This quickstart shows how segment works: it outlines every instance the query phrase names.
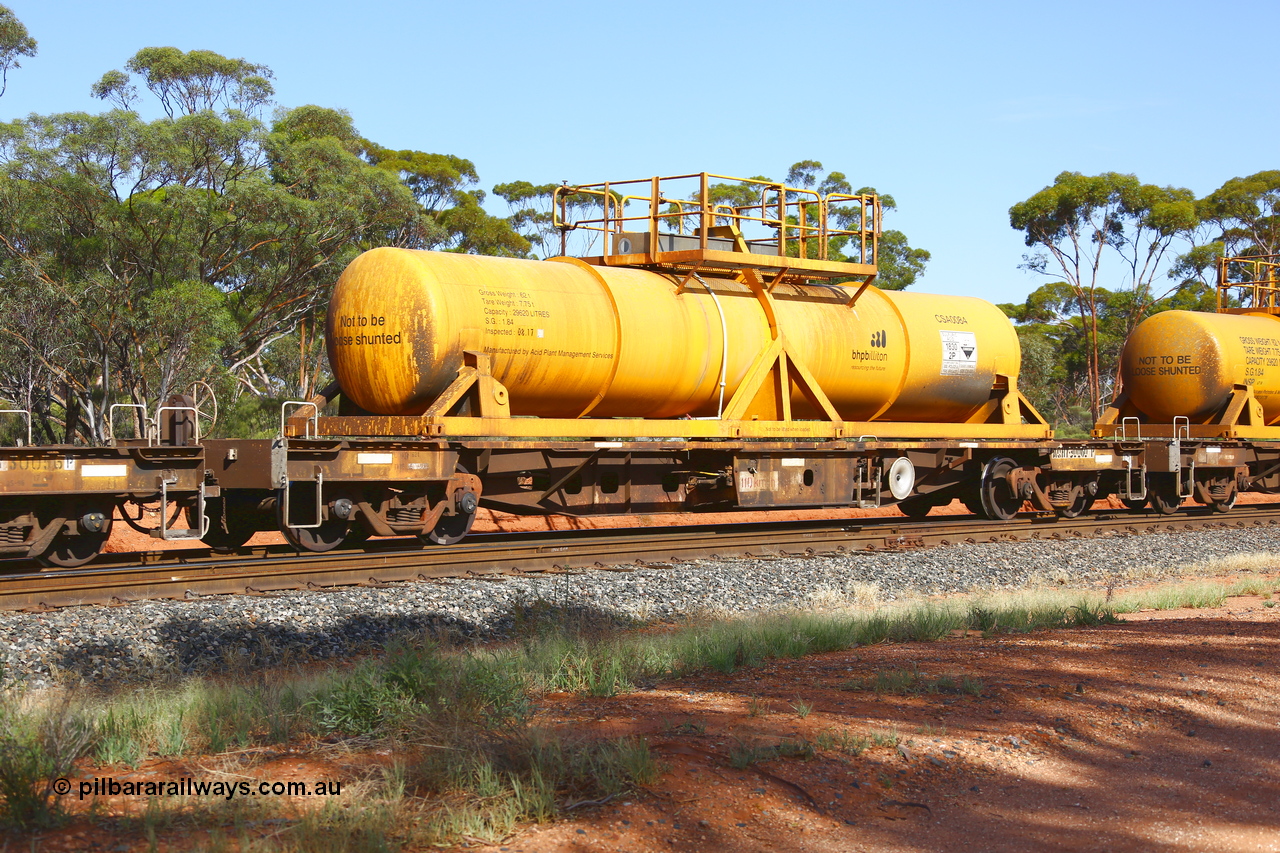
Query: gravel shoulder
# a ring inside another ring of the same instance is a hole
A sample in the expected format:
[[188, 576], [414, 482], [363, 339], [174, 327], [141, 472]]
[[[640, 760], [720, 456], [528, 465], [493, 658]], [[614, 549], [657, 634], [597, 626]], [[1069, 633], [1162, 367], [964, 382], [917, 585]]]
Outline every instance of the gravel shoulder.
[[493, 579], [464, 579], [261, 595], [136, 602], [114, 607], [74, 607], [46, 613], [0, 613], [0, 679], [39, 688], [55, 683], [125, 683], [166, 673], [176, 676], [230, 672], [337, 659], [381, 648], [395, 636], [430, 634], [470, 641], [502, 640], [518, 630], [533, 609], [550, 606], [586, 623], [658, 622], [785, 609], [883, 603], [918, 596], [1009, 591], [1035, 587], [1120, 587], [1204, 572], [1210, 563], [1220, 572], [1278, 563], [1276, 534], [1259, 528], [988, 544], [963, 544], [912, 552], [855, 552], [835, 557], [742, 559]]

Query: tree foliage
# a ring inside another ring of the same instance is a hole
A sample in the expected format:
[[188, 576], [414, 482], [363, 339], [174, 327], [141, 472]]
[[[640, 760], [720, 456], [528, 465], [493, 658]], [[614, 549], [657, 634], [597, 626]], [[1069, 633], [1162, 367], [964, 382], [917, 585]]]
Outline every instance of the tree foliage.
[[407, 150], [395, 151], [370, 145], [366, 156], [374, 165], [394, 175], [410, 190], [425, 214], [423, 238], [424, 248], [516, 257], [526, 256], [531, 248], [530, 240], [518, 233], [507, 219], [493, 216], [484, 210], [485, 192], [475, 187], [480, 179], [472, 162], [461, 157]]
[[[565, 234], [565, 246], [561, 244], [563, 232], [555, 226], [554, 193], [559, 185], [553, 183], [537, 184], [522, 180], [495, 185], [494, 194], [506, 200], [509, 210], [508, 223], [529, 245], [530, 251], [545, 257], [567, 254], [584, 255], [591, 254], [599, 232], [583, 231], [576, 235], [576, 240], [570, 248], [569, 234]], [[563, 197], [566, 215], [571, 219], [599, 206], [600, 197], [585, 193], [572, 193]]]
[[203, 112], [228, 112], [233, 110], [247, 114], [255, 114], [269, 102], [274, 94], [271, 69], [237, 58], [228, 58], [207, 50], [182, 51], [173, 47], [154, 47], [141, 49], [126, 64], [127, 71], [114, 70], [106, 73], [91, 89], [94, 96], [111, 102], [121, 109], [133, 109], [139, 94], [132, 82], [132, 75], [139, 76], [169, 118]]
[[1245, 178], [1236, 177], [1225, 182], [1223, 186], [1200, 201], [1197, 206], [1200, 217], [1218, 229], [1216, 241], [1222, 244], [1224, 253], [1229, 256], [1274, 255], [1280, 253], [1280, 170], [1267, 170]]
[[35, 57], [37, 50], [37, 41], [29, 35], [27, 29], [8, 7], [0, 4], [0, 97], [7, 91], [7, 75], [10, 70], [20, 68], [19, 57]]
[[[385, 245], [516, 254], [528, 249], [509, 224], [482, 211], [474, 166], [460, 158], [386, 149], [362, 138], [343, 111], [314, 106], [277, 110], [270, 124], [258, 116], [269, 106], [271, 72], [263, 66], [202, 51], [148, 48], [92, 88], [116, 106], [106, 112], [32, 116], [0, 126], [0, 314], [0, 395], [32, 411], [47, 439], [97, 441], [109, 437], [109, 407], [118, 401], [153, 407], [197, 379], [216, 384], [234, 405], [241, 396], [263, 401], [309, 394], [323, 378], [322, 320], [330, 287], [347, 262], [363, 249]], [[158, 109], [160, 118], [145, 119], [135, 79]]]
[[[1168, 275], [1177, 281], [1209, 284], [1216, 281], [1218, 260], [1224, 257], [1259, 257], [1280, 255], [1280, 170], [1266, 170], [1244, 178], [1236, 177], [1226, 181], [1222, 187], [1196, 202], [1196, 206], [1201, 222], [1192, 247], [1178, 259]], [[1228, 272], [1229, 280], [1239, 280], [1244, 271], [1233, 267]]]

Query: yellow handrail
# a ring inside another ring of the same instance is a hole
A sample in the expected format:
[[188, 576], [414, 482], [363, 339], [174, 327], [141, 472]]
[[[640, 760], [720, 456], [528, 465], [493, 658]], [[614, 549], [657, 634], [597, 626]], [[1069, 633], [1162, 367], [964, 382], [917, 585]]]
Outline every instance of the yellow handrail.
[[[570, 231], [581, 230], [605, 235], [603, 256], [614, 254], [612, 237], [629, 230], [650, 232], [650, 249], [659, 245], [657, 239], [662, 226], [684, 235], [686, 222], [696, 217], [700, 249], [708, 250], [711, 225], [725, 221], [743, 235], [748, 245], [776, 247], [776, 256], [808, 258], [812, 250], [818, 260], [827, 260], [830, 239], [847, 236], [857, 248], [855, 263], [875, 266], [881, 215], [880, 199], [872, 194], [821, 193], [808, 188], [789, 187], [779, 182], [739, 178], [703, 172], [672, 176], [556, 187], [553, 196], [553, 224], [562, 234], [562, 254]], [[709, 197], [713, 179], [758, 188], [760, 202], [738, 207], [716, 203]], [[855, 228], [834, 228], [829, 219], [837, 205], [853, 203], [860, 207]], [[570, 217], [570, 200], [577, 196], [597, 200], [596, 215]], [[643, 212], [631, 213], [630, 206], [643, 207]], [[697, 189], [687, 191], [694, 180]]]
[[1249, 308], [1272, 311], [1280, 310], [1280, 255], [1268, 255], [1225, 257], [1218, 259], [1217, 308], [1219, 312], [1225, 311], [1224, 300], [1229, 299], [1229, 292], [1236, 290], [1242, 302], [1246, 302]]

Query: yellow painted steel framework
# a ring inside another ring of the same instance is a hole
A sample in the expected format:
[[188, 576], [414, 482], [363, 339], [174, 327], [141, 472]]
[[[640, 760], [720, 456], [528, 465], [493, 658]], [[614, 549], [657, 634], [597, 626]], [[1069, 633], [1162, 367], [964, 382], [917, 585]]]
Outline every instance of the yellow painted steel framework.
[[[585, 418], [591, 407], [575, 418], [511, 417], [508, 390], [490, 374], [490, 357], [482, 351], [468, 351], [456, 378], [421, 415], [293, 418], [287, 431], [292, 435], [419, 436], [435, 438], [590, 439], [739, 439], [809, 441], [840, 441], [866, 439], [943, 439], [1024, 441], [1052, 438], [1052, 428], [1016, 388], [1016, 376], [996, 375], [989, 400], [963, 422], [845, 421], [780, 328], [772, 292], [780, 282], [803, 285], [811, 280], [848, 281], [846, 309], [854, 307], [874, 279], [881, 206], [876, 195], [819, 194], [811, 190], [703, 173], [693, 175], [557, 188], [555, 224], [564, 234], [582, 228], [605, 236], [605, 253], [597, 258], [561, 259], [586, 267], [634, 267], [680, 277], [679, 292], [701, 271], [714, 271], [746, 285], [758, 301], [768, 325], [768, 341], [754, 357], [748, 372], [716, 419]], [[744, 207], [717, 205], [710, 198], [711, 179], [733, 180], [759, 189], [760, 203]], [[681, 228], [695, 221], [698, 245], [667, 251], [660, 249], [660, 224]], [[646, 252], [611, 253], [612, 241], [638, 221], [650, 234]], [[604, 215], [570, 221], [566, 217], [571, 198], [598, 199]], [[827, 224], [834, 206], [840, 203], [857, 204], [856, 228], [836, 229]], [[829, 240], [841, 236], [857, 261], [834, 261], [827, 258]], [[792, 414], [793, 390], [808, 401], [818, 418], [798, 420]], [[673, 182], [697, 180], [698, 191], [692, 201], [663, 189]], [[741, 230], [750, 226], [775, 230], [776, 238], [749, 242]], [[629, 215], [626, 206], [635, 200], [648, 205], [643, 214]], [[639, 183], [649, 188], [645, 196], [622, 191]], [[732, 250], [715, 247], [711, 241], [718, 236], [720, 246], [731, 240]]]
[[[1218, 260], [1217, 309], [1219, 313], [1263, 313], [1280, 314], [1280, 255], [1263, 255], [1251, 257], [1223, 257]], [[1236, 291], [1235, 298], [1243, 304], [1239, 307], [1230, 305], [1232, 291]]]
[[[553, 195], [553, 225], [561, 232], [561, 255], [567, 254], [567, 234], [579, 230], [604, 236], [602, 255], [582, 258], [591, 265], [640, 267], [669, 270], [737, 270], [745, 267], [774, 273], [769, 287], [786, 280], [861, 278], [866, 285], [875, 279], [882, 207], [877, 195], [819, 192], [756, 179], [743, 179], [703, 172], [686, 175], [557, 187]], [[712, 179], [733, 182], [757, 192], [760, 200], [753, 205], [735, 206], [716, 203], [712, 197]], [[659, 238], [667, 232], [682, 235], [693, 222], [697, 246], [661, 251]], [[618, 236], [637, 231], [648, 234], [647, 252], [616, 252]], [[858, 208], [854, 228], [833, 228], [829, 222], [838, 205]], [[842, 237], [852, 260], [834, 261], [828, 258], [830, 239]], [[580, 207], [585, 199], [599, 202], [599, 216], [570, 217], [573, 204]], [[719, 237], [732, 241], [733, 251], [714, 247], [712, 240]], [[775, 232], [760, 241], [747, 236], [752, 229]], [[682, 191], [696, 185], [695, 193], [682, 196]], [[640, 213], [628, 212], [638, 205]]]

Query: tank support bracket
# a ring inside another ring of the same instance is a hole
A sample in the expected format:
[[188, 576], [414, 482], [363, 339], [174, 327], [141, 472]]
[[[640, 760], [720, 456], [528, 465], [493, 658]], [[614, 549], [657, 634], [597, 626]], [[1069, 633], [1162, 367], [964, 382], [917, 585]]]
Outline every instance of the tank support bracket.
[[464, 364], [454, 381], [437, 397], [423, 414], [423, 418], [448, 416], [457, 412], [464, 404], [468, 404], [470, 417], [491, 418], [510, 418], [509, 396], [507, 389], [491, 375], [489, 354], [477, 351], [467, 350], [463, 352]]
[[772, 340], [756, 357], [732, 397], [723, 408], [721, 418], [725, 420], [763, 420], [792, 421], [791, 396], [793, 382], [808, 401], [836, 426], [836, 437], [843, 437], [843, 420], [823, 390], [803, 363], [790, 352], [777, 320], [770, 288], [755, 269], [743, 269], [740, 278], [751, 290], [758, 300], [768, 326]]
[[1133, 405], [1125, 392], [1120, 393], [1098, 421], [1092, 434], [1097, 437], [1125, 436], [1125, 421], [1138, 423], [1147, 437], [1157, 436], [1188, 439], [1274, 437], [1269, 434], [1275, 427], [1268, 428], [1264, 411], [1249, 385], [1236, 384], [1218, 414], [1206, 421], [1191, 425], [1185, 417], [1179, 416], [1173, 425], [1153, 423]]
[[1257, 426], [1266, 426], [1261, 404], [1253, 394], [1252, 386], [1236, 384], [1233, 388], [1231, 397], [1218, 423], [1226, 425]]
[[1018, 425], [1025, 423], [1029, 424], [1048, 425], [1048, 423], [1025, 396], [1018, 391], [1015, 378], [1002, 374], [997, 374], [993, 386], [990, 399], [976, 412], [967, 419], [966, 423]]
[[822, 412], [827, 420], [837, 425], [836, 437], [843, 436], [843, 420], [807, 368], [788, 351], [785, 338], [779, 336], [757, 356], [731, 399], [725, 405], [722, 418], [726, 420], [763, 420], [792, 421], [791, 402], [791, 390], [793, 383], [811, 404]]

